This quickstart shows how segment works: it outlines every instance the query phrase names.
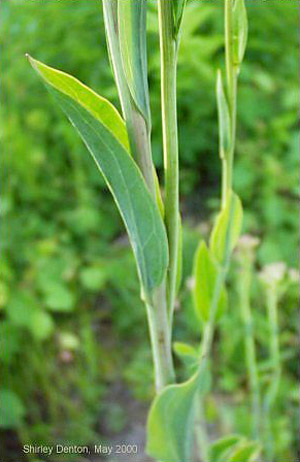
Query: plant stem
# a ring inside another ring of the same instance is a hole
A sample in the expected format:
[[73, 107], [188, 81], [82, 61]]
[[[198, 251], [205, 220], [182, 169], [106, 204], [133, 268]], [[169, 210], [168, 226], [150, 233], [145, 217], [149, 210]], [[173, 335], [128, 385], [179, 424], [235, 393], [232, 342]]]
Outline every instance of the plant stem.
[[172, 325], [175, 297], [176, 285], [178, 252], [179, 230], [179, 188], [178, 143], [177, 110], [176, 83], [177, 57], [177, 50], [178, 44], [174, 37], [173, 7], [172, 0], [158, 0], [161, 59], [161, 89], [162, 111], [163, 140], [164, 156], [165, 184], [165, 217], [169, 246], [169, 263], [167, 283], [167, 302], [170, 325]]
[[200, 364], [208, 359], [211, 349], [214, 333], [215, 327], [215, 323], [217, 311], [222, 289], [225, 282], [228, 266], [229, 265], [224, 265], [219, 271], [215, 285], [212, 303], [210, 310], [210, 316], [208, 321], [205, 327], [201, 350]]
[[267, 290], [267, 305], [270, 330], [270, 354], [272, 363], [273, 375], [270, 386], [264, 401], [265, 426], [266, 442], [266, 456], [268, 461], [272, 462], [274, 459], [274, 444], [272, 432], [271, 417], [271, 413], [277, 396], [281, 375], [280, 352], [278, 330], [278, 321], [277, 306], [278, 302], [276, 290], [276, 287], [270, 286]]
[[[195, 406], [196, 406], [196, 429], [196, 444], [198, 453], [201, 454], [201, 458], [202, 462], [207, 462], [208, 458], [208, 446], [209, 446], [207, 433], [206, 432], [206, 425], [203, 406], [203, 402], [204, 396], [202, 392], [197, 398]], [[211, 328], [211, 323], [209, 323], [204, 326], [204, 332], [203, 337], [200, 348], [201, 356], [201, 361], [203, 361], [203, 354], [205, 354], [205, 350], [207, 350]]]
[[233, 166], [235, 146], [236, 132], [237, 104], [237, 84], [238, 72], [237, 67], [234, 61], [233, 44], [233, 0], [225, 0], [225, 13], [224, 17], [225, 21], [225, 53], [226, 69], [227, 91], [228, 106], [229, 108], [231, 124], [231, 131], [230, 136], [231, 142], [230, 147], [223, 160], [222, 179], [222, 207], [225, 208], [228, 194], [232, 188], [233, 176]]
[[250, 292], [252, 272], [252, 265], [247, 255], [243, 254], [241, 261], [242, 266], [239, 279], [239, 294], [241, 314], [242, 320], [244, 325], [246, 362], [248, 371], [248, 378], [250, 386], [252, 415], [252, 431], [254, 439], [258, 439], [260, 434], [260, 391], [256, 355], [255, 342], [253, 332], [253, 321], [250, 304]]
[[[103, 7], [107, 39], [110, 58], [119, 94], [123, 114], [126, 124], [132, 155], [139, 166], [154, 200], [157, 201], [157, 193], [155, 181], [155, 172], [152, 160], [151, 143], [151, 123], [146, 121], [135, 105], [129, 89], [123, 67], [119, 41], [118, 10], [118, 0], [103, 0]], [[155, 373], [156, 390], [159, 391], [165, 386], [174, 381], [174, 372], [172, 360], [171, 339], [166, 301], [167, 295], [166, 282], [164, 281], [153, 297], [151, 304], [147, 305], [147, 310], [151, 339]]]
[[154, 301], [153, 306], [146, 304], [151, 341], [154, 364], [156, 390], [158, 394], [165, 386], [174, 382], [175, 378], [172, 355], [171, 344], [171, 332], [169, 326], [165, 295], [163, 285], [157, 292], [154, 297]]
[[196, 424], [196, 435], [197, 449], [197, 453], [201, 455], [201, 462], [208, 462], [208, 450], [209, 444], [208, 437], [206, 429], [206, 425], [203, 404], [203, 396], [199, 395], [196, 399], [195, 405], [196, 409], [196, 416], [197, 416], [195, 424]]
[[151, 135], [151, 128], [144, 118], [138, 110], [135, 105], [129, 90], [122, 64], [122, 60], [119, 43], [118, 12], [118, 4], [117, 0], [103, 0], [103, 8], [107, 41], [107, 45], [115, 79], [121, 104], [123, 116], [125, 120], [132, 154], [136, 161], [144, 177], [150, 191], [156, 201], [156, 191], [150, 139]]

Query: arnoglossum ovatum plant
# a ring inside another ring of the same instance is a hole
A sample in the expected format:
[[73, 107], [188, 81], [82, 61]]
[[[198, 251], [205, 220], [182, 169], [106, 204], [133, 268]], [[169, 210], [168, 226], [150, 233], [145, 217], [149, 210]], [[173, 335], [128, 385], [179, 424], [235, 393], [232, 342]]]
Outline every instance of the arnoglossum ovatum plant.
[[[232, 252], [238, 240], [242, 224], [242, 204], [232, 187], [236, 126], [237, 82], [247, 43], [247, 16], [244, 0], [224, 0], [226, 72], [218, 71], [216, 90], [219, 120], [220, 156], [222, 163], [222, 186], [221, 209], [217, 217], [208, 245], [204, 241], [200, 243], [195, 257], [194, 272], [195, 277], [194, 298], [195, 309], [204, 327], [199, 356], [193, 349], [198, 370], [184, 383], [176, 383], [172, 354], [172, 331], [175, 296], [180, 284], [181, 240], [181, 223], [179, 207], [179, 169], [176, 90], [176, 72], [180, 35], [186, 0], [158, 0], [158, 11], [161, 57], [161, 100], [164, 162], [164, 198], [162, 195], [151, 152], [151, 117], [147, 76], [147, 47], [146, 32], [147, 0], [102, 0], [108, 51], [122, 109], [122, 116], [110, 102], [73, 77], [29, 57], [29, 61], [83, 140], [105, 180], [112, 194], [126, 227], [136, 261], [141, 289], [141, 297], [145, 304], [150, 332], [157, 394], [150, 410], [147, 427], [147, 453], [160, 462], [187, 462], [200, 460], [201, 448], [195, 444], [197, 430], [195, 409], [201, 409], [201, 399], [208, 390], [208, 363], [216, 324], [226, 308], [226, 280]], [[259, 450], [258, 445], [235, 435], [216, 441], [202, 456], [208, 462], [230, 462], [245, 462], [254, 460]]]

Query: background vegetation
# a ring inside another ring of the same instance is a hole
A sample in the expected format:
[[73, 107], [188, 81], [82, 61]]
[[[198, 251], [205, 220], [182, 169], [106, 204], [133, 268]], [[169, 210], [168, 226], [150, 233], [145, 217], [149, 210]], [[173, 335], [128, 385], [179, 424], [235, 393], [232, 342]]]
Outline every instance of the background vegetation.
[[[3, 0], [1, 38], [5, 45], [2, 55], [2, 78], [1, 135], [4, 146], [2, 154], [2, 204], [0, 296], [1, 321], [1, 435], [4, 461], [21, 460], [20, 444], [24, 442], [89, 444], [121, 434], [133, 420], [144, 419], [143, 406], [147, 407], [152, 395], [152, 369], [145, 314], [140, 300], [135, 266], [121, 222], [111, 198], [84, 147], [37, 79], [24, 58], [26, 52], [46, 63], [72, 74], [118, 104], [106, 50], [102, 12], [98, 1], [76, 0], [52, 1]], [[234, 182], [246, 210], [244, 231], [260, 238], [253, 277], [252, 299], [261, 378], [268, 383], [267, 349], [269, 336], [263, 290], [257, 276], [263, 265], [280, 260], [293, 269], [297, 264], [297, 175], [298, 135], [297, 2], [252, 2], [248, 1], [250, 31], [249, 44], [240, 80], [237, 158]], [[197, 339], [199, 330], [193, 314], [190, 287], [193, 254], [199, 238], [207, 234], [218, 206], [220, 171], [215, 94], [216, 70], [223, 58], [222, 3], [191, 1], [185, 16], [180, 54], [178, 83], [182, 208], [185, 220], [184, 235], [184, 277], [177, 305], [175, 341]], [[217, 336], [214, 357], [215, 376], [213, 394], [205, 403], [211, 436], [235, 432], [249, 434], [248, 395], [241, 323], [238, 305], [239, 264], [237, 262], [231, 277], [230, 310], [222, 322]], [[273, 422], [278, 462], [295, 460], [297, 443], [297, 316], [296, 312], [297, 286], [290, 283], [281, 294], [279, 316], [283, 373]], [[149, 76], [152, 101], [154, 156], [158, 166], [162, 165], [159, 75], [159, 54], [155, 2], [149, 2]], [[187, 366], [182, 366], [182, 378]]]

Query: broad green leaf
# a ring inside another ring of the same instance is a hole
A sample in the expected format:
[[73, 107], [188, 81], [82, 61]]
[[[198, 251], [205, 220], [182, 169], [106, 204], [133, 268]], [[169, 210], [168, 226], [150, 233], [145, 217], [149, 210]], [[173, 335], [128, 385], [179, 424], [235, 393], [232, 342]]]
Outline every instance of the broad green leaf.
[[30, 62], [35, 70], [37, 71], [47, 84], [59, 91], [60, 91], [87, 111], [106, 129], [111, 133], [114, 137], [123, 147], [125, 149], [129, 151], [129, 145], [126, 127], [122, 118], [114, 106], [106, 99], [100, 96], [92, 90], [72, 76], [69, 75], [45, 65], [29, 57]]
[[225, 452], [226, 453], [235, 446], [242, 441], [243, 437], [242, 437], [238, 435], [230, 435], [216, 441], [210, 446], [209, 451], [208, 458], [208, 462], [223, 462], [227, 459], [224, 456]]
[[151, 407], [148, 419], [147, 430], [147, 451], [150, 456], [162, 462], [182, 462], [191, 460], [192, 441], [194, 428], [194, 402], [197, 392], [201, 392], [205, 385], [207, 375], [197, 372], [190, 380], [182, 384], [172, 385], [165, 388], [155, 399]]
[[173, 7], [174, 25], [175, 37], [176, 39], [179, 32], [182, 21], [184, 11], [187, 1], [188, 0], [173, 0]]
[[127, 83], [134, 101], [137, 107], [149, 124], [150, 116], [149, 93], [147, 70], [147, 55], [146, 30], [147, 0], [119, 0], [118, 5], [119, 40], [120, 48], [120, 52]]
[[217, 73], [217, 78], [216, 93], [218, 110], [219, 126], [220, 155], [222, 159], [226, 158], [227, 153], [230, 151], [231, 143], [231, 124], [230, 113], [227, 98], [225, 92], [222, 78], [222, 74], [219, 69]]
[[30, 58], [31, 64], [45, 82], [67, 116], [80, 135], [89, 150], [104, 178], [114, 198], [126, 226], [133, 250], [136, 258], [139, 275], [142, 283], [144, 295], [149, 298], [154, 288], [160, 285], [165, 275], [168, 262], [168, 248], [165, 228], [159, 211], [151, 196], [140, 171], [126, 148], [128, 139], [124, 136], [125, 126], [120, 116], [108, 101], [94, 93], [73, 77], [45, 65]]
[[233, 451], [227, 460], [227, 462], [252, 462], [256, 461], [261, 449], [260, 450], [260, 446], [256, 443], [254, 442], [245, 442], [240, 445], [235, 449]]
[[244, 56], [246, 48], [248, 36], [248, 25], [247, 12], [245, 4], [245, 0], [235, 0], [233, 8], [233, 43], [234, 63], [238, 66], [242, 63]]
[[232, 190], [228, 196], [226, 205], [217, 217], [215, 225], [211, 235], [210, 244], [211, 252], [218, 261], [223, 264], [229, 257], [235, 246], [236, 245], [240, 235], [242, 227], [243, 215], [243, 210], [241, 202], [238, 196], [233, 192]]
[[19, 427], [23, 422], [25, 414], [25, 408], [20, 398], [15, 393], [10, 390], [6, 389], [0, 389], [0, 427], [6, 429], [13, 429]]
[[[218, 273], [218, 268], [204, 241], [202, 241], [199, 245], [195, 256], [194, 273], [195, 282], [193, 296], [194, 294], [194, 304], [197, 315], [205, 322], [209, 320], [211, 307], [213, 301]], [[223, 287], [218, 304], [217, 319], [221, 316], [226, 308], [227, 302], [227, 295], [225, 287]]]

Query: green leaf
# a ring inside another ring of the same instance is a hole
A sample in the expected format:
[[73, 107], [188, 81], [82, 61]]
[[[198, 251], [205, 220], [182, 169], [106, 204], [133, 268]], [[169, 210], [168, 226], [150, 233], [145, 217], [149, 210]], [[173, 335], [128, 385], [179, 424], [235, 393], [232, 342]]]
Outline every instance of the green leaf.
[[199, 354], [196, 348], [193, 347], [193, 346], [183, 342], [174, 342], [173, 348], [176, 354], [180, 357], [193, 359], [194, 361], [199, 359]]
[[165, 388], [154, 400], [150, 410], [147, 426], [147, 451], [150, 456], [162, 462], [182, 462], [191, 460], [192, 441], [194, 428], [194, 400], [197, 393], [204, 388], [207, 375], [197, 372], [190, 380], [182, 384], [172, 385]]
[[187, 0], [173, 0], [173, 8], [174, 24], [175, 38], [177, 38], [178, 34], [179, 33], [183, 17], [184, 10], [187, 2]]
[[119, 96], [124, 117], [131, 105], [130, 100], [130, 92], [126, 82], [126, 78], [121, 57], [119, 38], [118, 11], [118, 0], [102, 0], [103, 7], [103, 11], [108, 52], [112, 69], [118, 89]]
[[28, 326], [33, 335], [36, 339], [41, 341], [49, 338], [54, 331], [54, 323], [52, 317], [47, 313], [41, 310], [37, 310], [32, 313], [30, 325]]
[[153, 167], [154, 174], [154, 178], [156, 191], [156, 199], [163, 221], [165, 216], [165, 211], [164, 204], [161, 193], [159, 181], [155, 167]]
[[235, 0], [233, 8], [233, 43], [234, 63], [238, 66], [242, 63], [244, 56], [247, 44], [248, 34], [248, 25], [247, 12], [245, 4], [245, 0]]
[[1, 361], [6, 363], [10, 363], [15, 355], [18, 353], [21, 347], [21, 340], [20, 342], [22, 331], [9, 320], [5, 321], [2, 320], [0, 324], [0, 341]]
[[10, 390], [4, 389], [0, 389], [0, 427], [6, 429], [13, 429], [18, 427], [22, 425], [25, 414], [25, 409], [23, 404], [19, 397], [15, 393]]
[[53, 311], [60, 312], [69, 312], [73, 310], [75, 306], [75, 297], [71, 290], [63, 283], [50, 283], [47, 287], [47, 291], [45, 291], [45, 303], [48, 308]]
[[215, 258], [222, 264], [228, 259], [235, 246], [236, 245], [240, 235], [242, 227], [243, 215], [243, 211], [242, 204], [238, 196], [233, 192], [232, 190], [228, 196], [227, 202], [224, 208], [217, 217], [215, 225], [210, 238], [210, 249]]
[[44, 340], [50, 336], [54, 329], [54, 324], [50, 315], [43, 310], [41, 303], [29, 292], [24, 291], [22, 292], [16, 292], [11, 298], [7, 306], [7, 313], [11, 322], [13, 325], [25, 328], [35, 337], [39, 340]]
[[35, 310], [39, 310], [39, 306], [38, 302], [34, 296], [30, 293], [26, 291], [15, 291], [12, 295], [6, 307], [7, 314], [10, 321], [13, 325], [22, 327], [26, 327], [30, 326], [30, 321], [32, 314]]
[[[195, 283], [193, 292], [195, 309], [197, 314], [203, 321], [207, 322], [210, 316], [210, 312], [214, 296], [216, 283], [218, 274], [218, 268], [213, 258], [204, 241], [199, 244], [195, 257], [194, 270]], [[227, 302], [227, 295], [225, 287], [223, 287], [218, 304], [217, 319], [222, 315], [226, 308]]]
[[235, 449], [233, 451], [229, 458], [227, 458], [227, 462], [252, 462], [256, 461], [261, 449], [260, 448], [260, 447], [257, 443], [253, 442], [245, 442], [240, 445]]
[[104, 267], [94, 266], [92, 267], [88, 267], [81, 270], [80, 275], [80, 279], [83, 286], [87, 289], [91, 291], [98, 292], [103, 289], [109, 277], [108, 271]]
[[62, 108], [84, 141], [103, 176], [114, 198], [126, 226], [136, 259], [140, 279], [142, 283], [144, 295], [150, 297], [154, 288], [160, 285], [165, 275], [168, 262], [168, 248], [165, 228], [159, 211], [151, 196], [140, 171], [126, 148], [125, 126], [119, 114], [108, 101], [100, 97], [73, 77], [45, 65], [30, 58], [31, 64], [46, 83], [48, 88], [54, 95]]
[[28, 56], [28, 58], [32, 66], [48, 85], [61, 92], [72, 101], [76, 102], [81, 107], [87, 111], [92, 116], [121, 144], [123, 148], [129, 151], [129, 145], [127, 132], [124, 121], [114, 106], [106, 99], [102, 97], [72, 76], [50, 67]]
[[149, 94], [147, 70], [147, 55], [146, 30], [147, 0], [125, 0], [118, 1], [118, 9], [119, 39], [120, 52], [127, 83], [134, 101], [137, 107], [148, 123], [150, 122], [150, 113]]
[[224, 456], [225, 452], [226, 453], [235, 446], [239, 443], [240, 443], [243, 438], [241, 436], [237, 435], [230, 435], [225, 437], [218, 440], [211, 445], [209, 449], [208, 460], [208, 462], [223, 462], [227, 459]]
[[220, 153], [221, 159], [225, 159], [227, 155], [230, 150], [231, 144], [231, 121], [229, 108], [227, 98], [224, 89], [222, 78], [222, 74], [220, 70], [218, 70], [217, 75], [217, 79], [216, 92], [218, 112], [219, 124], [219, 131]]

